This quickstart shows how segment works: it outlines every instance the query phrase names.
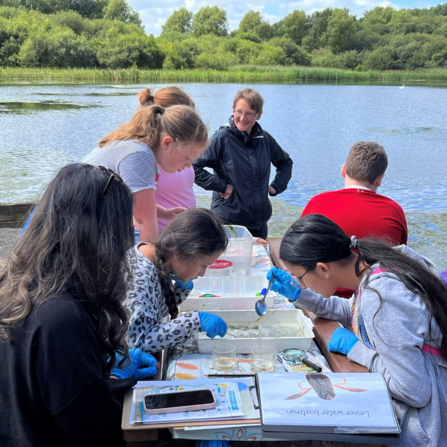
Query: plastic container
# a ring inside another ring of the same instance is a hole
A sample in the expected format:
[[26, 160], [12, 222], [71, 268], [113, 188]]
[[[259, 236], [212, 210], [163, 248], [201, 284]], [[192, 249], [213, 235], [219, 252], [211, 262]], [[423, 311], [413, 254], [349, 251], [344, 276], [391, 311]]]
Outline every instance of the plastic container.
[[230, 273], [230, 296], [241, 297], [245, 297], [245, 285], [246, 271], [243, 269], [233, 269]]
[[249, 231], [245, 227], [233, 225], [231, 226], [225, 226], [225, 230], [228, 237], [229, 241], [226, 251], [222, 253], [216, 262], [207, 268], [207, 274], [213, 274], [220, 273], [229, 276], [232, 269], [236, 268], [245, 270], [247, 276], [249, 276], [252, 264], [253, 250], [253, 237]]
[[[223, 294], [216, 296], [202, 296], [212, 294], [209, 288], [208, 276], [194, 279], [194, 288], [188, 298], [180, 306], [181, 311], [201, 310], [203, 305], [212, 303], [217, 304], [220, 310], [243, 309], [250, 310], [254, 310], [255, 303], [261, 298], [255, 295], [268, 286], [268, 282], [265, 277], [253, 276], [249, 276], [245, 277], [245, 296], [236, 297], [230, 295], [231, 276], [223, 276]], [[273, 305], [274, 297], [277, 296], [275, 292], [270, 291], [266, 299], [266, 304], [270, 309]]]
[[[302, 311], [298, 309], [277, 310], [271, 309], [263, 317], [259, 317], [255, 311], [237, 310], [222, 310], [209, 312], [220, 316], [228, 324], [228, 330], [227, 334], [224, 338], [225, 341], [235, 345], [237, 354], [249, 354], [255, 346], [259, 346], [258, 329], [260, 322], [276, 322], [279, 326], [277, 342], [277, 350], [281, 353], [284, 349], [291, 348], [309, 350], [314, 337], [312, 321], [304, 315]], [[215, 340], [210, 339], [201, 331], [198, 335], [198, 345], [199, 353], [204, 354], [212, 354], [213, 347], [216, 343]], [[296, 336], [292, 333], [285, 337], [283, 333], [284, 328], [296, 330]], [[233, 330], [234, 327], [240, 328], [240, 330]]]

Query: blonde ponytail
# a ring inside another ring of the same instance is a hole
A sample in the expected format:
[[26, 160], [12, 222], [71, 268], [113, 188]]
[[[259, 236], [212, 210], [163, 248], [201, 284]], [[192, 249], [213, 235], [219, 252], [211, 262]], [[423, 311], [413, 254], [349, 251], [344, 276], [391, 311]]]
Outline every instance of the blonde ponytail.
[[119, 128], [100, 140], [99, 147], [103, 147], [117, 140], [136, 140], [144, 143], [153, 148], [160, 144], [161, 134], [164, 133], [172, 137], [177, 147], [181, 147], [189, 145], [207, 146], [208, 134], [207, 128], [195, 109], [191, 107], [183, 105], [177, 105], [166, 108], [157, 105], [153, 105], [142, 109], [135, 113], [131, 120], [127, 123], [123, 124]]

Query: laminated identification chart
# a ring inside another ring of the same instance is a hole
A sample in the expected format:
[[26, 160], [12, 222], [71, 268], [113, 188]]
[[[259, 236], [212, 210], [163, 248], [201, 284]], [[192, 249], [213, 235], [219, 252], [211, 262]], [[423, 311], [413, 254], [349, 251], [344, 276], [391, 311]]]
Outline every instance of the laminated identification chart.
[[258, 377], [258, 391], [260, 395], [261, 413], [263, 430], [274, 431], [318, 432], [335, 433], [400, 433], [387, 387], [381, 375], [372, 373], [367, 374], [343, 373], [300, 373], [290, 374], [260, 373]]
[[[142, 424], [180, 422], [186, 422], [189, 426], [192, 421], [203, 421], [244, 418], [244, 412], [241, 401], [239, 389], [237, 383], [225, 382], [225, 379], [214, 380], [208, 379], [203, 379], [199, 380], [177, 381], [169, 384], [165, 381], [161, 382], [154, 381], [138, 382], [134, 389], [132, 407], [130, 415], [130, 424]], [[143, 404], [144, 395], [149, 394], [157, 394], [171, 392], [193, 391], [201, 389], [210, 389], [214, 394], [216, 401], [216, 406], [214, 409], [150, 415], [144, 413]]]

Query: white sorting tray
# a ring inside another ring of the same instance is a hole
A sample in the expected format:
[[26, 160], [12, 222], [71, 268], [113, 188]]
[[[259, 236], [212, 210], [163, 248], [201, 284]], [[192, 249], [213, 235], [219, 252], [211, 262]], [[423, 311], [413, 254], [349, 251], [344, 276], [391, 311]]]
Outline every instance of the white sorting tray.
[[[289, 324], [295, 324], [299, 328], [300, 336], [278, 337], [277, 344], [278, 353], [288, 348], [295, 348], [309, 350], [314, 337], [312, 321], [304, 315], [302, 311], [298, 309], [287, 309], [275, 310], [271, 309], [262, 317], [258, 316], [255, 311], [239, 310], [224, 310], [210, 311], [208, 312], [221, 316], [229, 327], [233, 324], [238, 325], [246, 325], [250, 328], [254, 328], [258, 326], [259, 322], [277, 322], [281, 327], [281, 322]], [[204, 354], [212, 354], [213, 345], [223, 341], [236, 345], [236, 352], [239, 354], [247, 354], [251, 353], [253, 347], [259, 344], [257, 336], [250, 338], [236, 338], [232, 337], [227, 334], [223, 339], [218, 336], [214, 339], [208, 338], [205, 332], [200, 332], [197, 337], [199, 353]]]
[[[263, 289], [268, 287], [268, 282], [265, 277], [257, 276], [248, 276], [245, 278], [246, 292], [246, 296], [240, 297], [234, 297], [230, 296], [230, 284], [231, 278], [228, 276], [224, 276], [224, 294], [220, 297], [201, 297], [199, 295], [210, 292], [203, 288], [207, 277], [197, 278], [194, 282], [194, 288], [189, 296], [180, 306], [181, 311], [203, 310], [207, 311], [207, 305], [217, 305], [219, 310], [232, 310], [237, 309], [254, 310], [255, 302], [262, 298], [255, 295]], [[274, 298], [277, 294], [271, 291], [266, 298], [266, 303], [269, 308], [273, 307]]]
[[[190, 295], [180, 306], [180, 311], [201, 311], [208, 312], [210, 306], [216, 305], [219, 310], [254, 310], [256, 301], [262, 298], [258, 296], [246, 297], [206, 297], [192, 296]], [[268, 307], [269, 308], [273, 307], [274, 297], [277, 295], [273, 292], [269, 292], [269, 293], [265, 300]]]

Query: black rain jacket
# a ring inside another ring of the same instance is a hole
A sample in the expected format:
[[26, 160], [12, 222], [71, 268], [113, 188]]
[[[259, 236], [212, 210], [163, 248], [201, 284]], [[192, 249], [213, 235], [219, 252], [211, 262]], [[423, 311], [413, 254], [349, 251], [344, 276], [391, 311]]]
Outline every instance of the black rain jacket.
[[[195, 172], [195, 183], [205, 189], [213, 191], [211, 210], [220, 216], [226, 223], [245, 226], [250, 229], [259, 230], [270, 218], [272, 214], [272, 207], [268, 196], [268, 192], [271, 164], [275, 166], [277, 173], [271, 185], [276, 191], [276, 195], [285, 191], [292, 174], [292, 168], [293, 162], [288, 153], [283, 150], [271, 135], [262, 129], [260, 125], [256, 122], [250, 134], [238, 130], [231, 117], [228, 124], [222, 127], [213, 135], [211, 144], [200, 157], [195, 160], [193, 164]], [[219, 194], [225, 192], [228, 184], [232, 185], [234, 190], [231, 196], [225, 200]], [[206, 167], [213, 168], [213, 174], [204, 169]]]

